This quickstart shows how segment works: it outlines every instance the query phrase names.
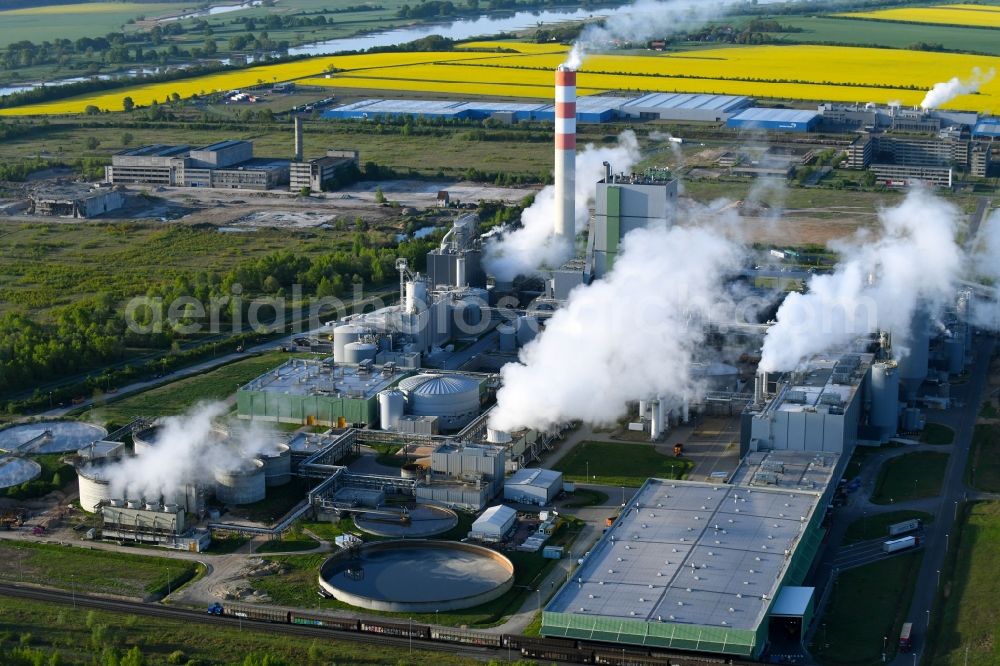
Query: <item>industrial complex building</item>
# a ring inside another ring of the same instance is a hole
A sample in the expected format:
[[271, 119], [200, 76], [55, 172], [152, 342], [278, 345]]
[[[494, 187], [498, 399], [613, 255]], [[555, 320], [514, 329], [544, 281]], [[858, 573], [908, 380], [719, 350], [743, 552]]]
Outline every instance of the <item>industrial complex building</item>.
[[811, 111], [792, 109], [758, 108], [748, 108], [731, 117], [726, 120], [726, 127], [741, 130], [754, 130], [796, 132], [809, 132], [814, 130], [819, 123], [820, 119], [819, 113]]
[[119, 188], [95, 186], [80, 183], [55, 186], [38, 189], [32, 192], [29, 197], [28, 213], [32, 214], [73, 218], [91, 218], [121, 208], [125, 202], [125, 193]]

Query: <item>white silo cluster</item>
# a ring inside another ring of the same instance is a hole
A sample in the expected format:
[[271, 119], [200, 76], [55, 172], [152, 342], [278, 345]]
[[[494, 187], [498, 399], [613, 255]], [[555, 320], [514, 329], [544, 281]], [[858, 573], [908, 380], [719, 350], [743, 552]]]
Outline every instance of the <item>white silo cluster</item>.
[[672, 422], [676, 424], [687, 423], [690, 417], [690, 403], [688, 399], [670, 399], [660, 396], [638, 401], [638, 414], [641, 422], [648, 425], [648, 430], [650, 434], [650, 441], [658, 441], [669, 429]]
[[402, 380], [398, 387], [405, 397], [405, 413], [415, 416], [437, 417], [442, 430], [456, 430], [466, 425], [480, 414], [481, 403], [480, 381], [468, 376], [457, 374], [426, 373], [412, 376]]

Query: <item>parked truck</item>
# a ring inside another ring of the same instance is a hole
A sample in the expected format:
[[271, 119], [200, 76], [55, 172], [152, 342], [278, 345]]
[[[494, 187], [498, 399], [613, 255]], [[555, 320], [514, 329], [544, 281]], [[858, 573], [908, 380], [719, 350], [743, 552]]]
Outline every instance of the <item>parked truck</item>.
[[892, 553], [914, 547], [918, 544], [917, 538], [913, 536], [907, 536], [896, 539], [888, 540], [883, 543], [883, 552], [888, 553]]
[[921, 529], [922, 521], [915, 518], [889, 525], [888, 530], [889, 536], [896, 536]]

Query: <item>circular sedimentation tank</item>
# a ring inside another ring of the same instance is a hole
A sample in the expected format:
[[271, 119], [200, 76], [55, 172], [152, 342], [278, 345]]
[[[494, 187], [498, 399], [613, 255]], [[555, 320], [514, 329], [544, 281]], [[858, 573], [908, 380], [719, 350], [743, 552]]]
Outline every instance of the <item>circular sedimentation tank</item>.
[[95, 441], [103, 439], [107, 434], [107, 430], [98, 426], [75, 421], [43, 421], [13, 426], [0, 431], [0, 449], [38, 455], [75, 451]]
[[134, 433], [133, 434], [134, 454], [141, 455], [152, 449], [156, 446], [159, 436], [162, 430], [162, 425], [158, 424]]
[[481, 546], [456, 542], [420, 540], [401, 540], [370, 543], [343, 551], [326, 560], [320, 569], [319, 582], [322, 589], [339, 600], [357, 607], [375, 610], [398, 612], [426, 612], [467, 608], [491, 601], [504, 594], [513, 585], [514, 569], [510, 560], [499, 553]]
[[431, 505], [418, 505], [409, 509], [406, 518], [380, 514], [359, 512], [354, 519], [355, 525], [362, 531], [379, 536], [398, 538], [421, 538], [442, 534], [458, 525], [458, 515], [448, 508]]
[[13, 456], [0, 456], [0, 489], [16, 486], [29, 482], [39, 477], [41, 473], [41, 466], [36, 462], [22, 458]]

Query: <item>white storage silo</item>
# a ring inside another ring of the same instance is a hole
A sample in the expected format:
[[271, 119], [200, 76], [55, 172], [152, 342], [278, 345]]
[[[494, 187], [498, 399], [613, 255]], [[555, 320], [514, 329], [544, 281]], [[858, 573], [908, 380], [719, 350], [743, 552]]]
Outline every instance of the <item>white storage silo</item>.
[[419, 374], [402, 380], [398, 386], [405, 393], [408, 413], [417, 416], [437, 416], [442, 429], [457, 429], [463, 427], [479, 414], [480, 402], [480, 383], [476, 380], [462, 375], [442, 374]]
[[873, 427], [878, 428], [884, 440], [896, 435], [899, 421], [899, 373], [895, 363], [891, 362], [880, 362], [873, 364], [871, 372], [872, 400], [870, 423]]
[[344, 349], [346, 345], [359, 341], [363, 332], [362, 328], [352, 325], [343, 325], [335, 328], [333, 332], [334, 358], [335, 362], [344, 362]]
[[216, 498], [222, 503], [235, 505], [252, 503], [264, 500], [266, 493], [266, 485], [263, 461], [256, 459], [251, 459], [243, 462], [232, 469], [216, 469], [214, 473]]
[[377, 345], [371, 343], [358, 341], [349, 343], [344, 346], [342, 358], [338, 362], [356, 365], [365, 360], [369, 360], [374, 361], [378, 351]]
[[90, 466], [77, 469], [79, 488], [79, 501], [83, 510], [92, 513], [96, 512], [100, 504], [110, 502], [111, 496], [109, 479], [104, 469], [99, 466]]
[[382, 430], [397, 430], [400, 418], [404, 415], [405, 409], [405, 396], [401, 391], [393, 389], [379, 392], [378, 396], [378, 400], [380, 411], [380, 426]]
[[427, 284], [419, 275], [405, 284], [405, 299], [404, 308], [407, 313], [417, 313], [427, 309], [428, 303], [428, 297]]

